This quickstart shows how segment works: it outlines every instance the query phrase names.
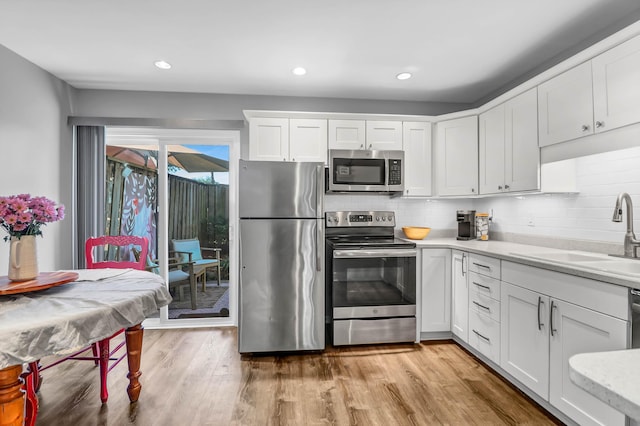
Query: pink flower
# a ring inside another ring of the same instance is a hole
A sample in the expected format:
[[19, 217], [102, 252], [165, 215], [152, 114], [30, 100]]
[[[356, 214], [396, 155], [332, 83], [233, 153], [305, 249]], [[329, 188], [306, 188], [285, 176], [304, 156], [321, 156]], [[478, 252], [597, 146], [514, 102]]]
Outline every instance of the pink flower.
[[[24, 235], [42, 235], [41, 228], [48, 223], [63, 220], [65, 211], [63, 205], [58, 205], [53, 201], [45, 197], [32, 197], [28, 194], [19, 194], [11, 196], [0, 196], [0, 227], [4, 228], [11, 237], [20, 237]], [[5, 236], [5, 241], [9, 238]]]

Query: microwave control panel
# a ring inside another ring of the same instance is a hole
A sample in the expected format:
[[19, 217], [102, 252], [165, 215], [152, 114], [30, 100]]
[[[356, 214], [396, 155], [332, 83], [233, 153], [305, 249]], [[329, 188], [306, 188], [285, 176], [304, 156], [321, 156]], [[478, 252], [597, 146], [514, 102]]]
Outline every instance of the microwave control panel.
[[389, 173], [388, 185], [402, 185], [402, 160], [398, 159], [389, 159], [389, 168], [388, 175]]

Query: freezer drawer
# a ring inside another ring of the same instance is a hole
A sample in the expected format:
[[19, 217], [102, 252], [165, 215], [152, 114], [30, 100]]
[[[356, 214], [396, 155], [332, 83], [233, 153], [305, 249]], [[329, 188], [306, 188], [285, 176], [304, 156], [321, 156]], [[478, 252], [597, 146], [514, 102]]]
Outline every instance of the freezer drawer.
[[347, 345], [410, 342], [416, 341], [416, 321], [415, 317], [407, 317], [405, 318], [367, 319], [339, 320], [334, 320], [333, 325], [333, 346]]

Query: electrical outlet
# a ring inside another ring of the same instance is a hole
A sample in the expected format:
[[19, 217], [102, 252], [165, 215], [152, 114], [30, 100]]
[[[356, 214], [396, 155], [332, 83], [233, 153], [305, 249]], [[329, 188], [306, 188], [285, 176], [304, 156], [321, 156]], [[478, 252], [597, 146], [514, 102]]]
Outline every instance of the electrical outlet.
[[528, 219], [527, 217], [527, 226], [531, 227], [535, 227], [535, 222], [533, 217], [529, 217]]

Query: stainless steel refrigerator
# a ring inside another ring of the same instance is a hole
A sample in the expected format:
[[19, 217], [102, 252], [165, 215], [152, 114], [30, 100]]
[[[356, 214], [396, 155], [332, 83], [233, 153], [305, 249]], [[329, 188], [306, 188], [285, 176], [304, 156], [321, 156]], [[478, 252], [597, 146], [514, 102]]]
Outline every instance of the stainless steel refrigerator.
[[240, 255], [239, 313], [239, 352], [246, 353], [305, 350], [320, 350], [325, 348], [324, 302], [324, 254], [323, 205], [324, 165], [320, 163], [241, 161], [239, 172]]

